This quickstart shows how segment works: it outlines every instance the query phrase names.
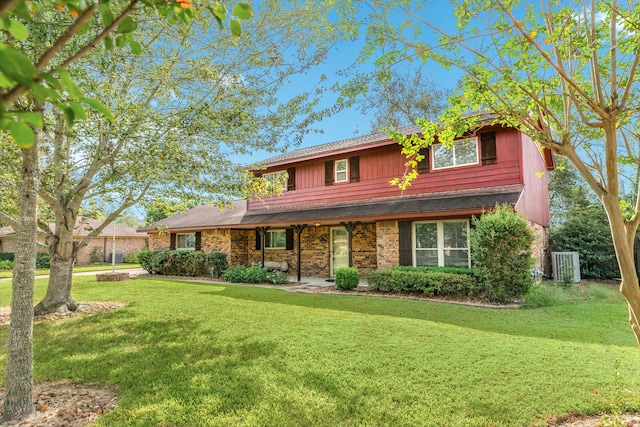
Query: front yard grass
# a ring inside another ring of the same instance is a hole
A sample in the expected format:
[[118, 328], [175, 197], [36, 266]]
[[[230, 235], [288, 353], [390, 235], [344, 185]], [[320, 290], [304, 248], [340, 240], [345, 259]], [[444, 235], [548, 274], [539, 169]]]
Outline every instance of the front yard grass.
[[[74, 266], [74, 273], [81, 272], [103, 271], [112, 270], [112, 264], [103, 263], [105, 264], [97, 264]], [[136, 268], [140, 268], [140, 264], [121, 264], [123, 263], [114, 265], [116, 270]], [[0, 279], [5, 278], [11, 278], [13, 273], [12, 274], [12, 270], [0, 270]], [[49, 275], [49, 268], [45, 269], [36, 269], [36, 275]]]
[[[127, 282], [96, 282], [91, 275], [74, 279], [76, 301], [124, 301], [130, 305], [113, 313], [35, 324], [35, 375], [39, 381], [68, 379], [77, 382], [94, 382], [118, 386], [121, 398], [116, 408], [98, 421], [97, 426], [205, 426], [544, 426], [548, 419], [571, 414], [592, 414], [610, 410], [613, 404], [638, 411], [640, 354], [628, 325], [626, 305], [614, 289], [599, 288], [602, 297], [539, 308], [498, 310], [402, 299], [295, 293], [258, 287], [138, 278]], [[10, 284], [0, 283], [0, 306], [9, 305]], [[4, 370], [7, 325], [0, 339], [0, 369]], [[47, 280], [37, 280], [36, 301], [44, 295]]]

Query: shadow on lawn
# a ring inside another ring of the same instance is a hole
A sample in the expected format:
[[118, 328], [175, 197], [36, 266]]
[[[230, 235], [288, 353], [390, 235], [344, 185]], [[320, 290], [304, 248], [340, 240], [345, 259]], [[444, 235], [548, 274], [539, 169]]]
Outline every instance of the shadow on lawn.
[[[231, 414], [254, 404], [264, 392], [265, 384], [250, 374], [250, 366], [258, 359], [272, 355], [276, 344], [258, 340], [242, 340], [231, 342], [220, 339], [218, 331], [205, 328], [196, 320], [175, 317], [160, 321], [145, 321], [125, 309], [101, 315], [98, 319], [92, 316], [59, 325], [42, 323], [35, 326], [36, 377], [43, 379], [65, 378], [70, 380], [87, 381], [119, 385], [123, 399], [118, 405], [126, 411], [134, 411], [136, 420], [145, 425], [172, 425], [187, 414], [193, 414], [194, 407], [201, 413], [219, 414], [224, 413]], [[117, 417], [120, 411], [107, 415]]]
[[[435, 302], [394, 298], [380, 298], [365, 296], [290, 293], [278, 290], [247, 286], [222, 285], [225, 288], [201, 293], [207, 295], [267, 303], [285, 304], [303, 307], [415, 319], [446, 324], [483, 331], [519, 336], [554, 339], [565, 341], [629, 347], [637, 347], [626, 320], [627, 313], [625, 304], [593, 302], [541, 309], [493, 309]], [[212, 286], [203, 282], [202, 286]]]

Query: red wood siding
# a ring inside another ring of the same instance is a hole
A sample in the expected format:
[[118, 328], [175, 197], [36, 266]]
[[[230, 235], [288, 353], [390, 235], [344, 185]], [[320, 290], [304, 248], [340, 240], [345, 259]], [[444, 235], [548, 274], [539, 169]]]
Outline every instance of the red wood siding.
[[545, 162], [543, 154], [527, 135], [521, 134], [522, 144], [522, 160], [523, 180], [525, 187], [522, 198], [516, 207], [516, 209], [532, 221], [545, 227], [549, 225], [550, 217], [549, 211], [548, 178], [547, 165]]
[[[292, 164], [269, 169], [264, 172], [273, 172], [291, 167], [296, 167], [295, 180], [295, 191], [286, 191], [280, 196], [265, 199], [265, 204], [259, 201], [249, 201], [248, 210], [259, 210], [267, 208], [280, 208], [300, 205], [338, 202], [397, 196], [403, 193], [398, 188], [389, 184], [393, 178], [401, 177], [405, 170], [405, 157], [401, 154], [400, 146], [392, 142], [390, 145], [366, 149], [349, 155], [359, 155], [360, 182], [335, 183], [326, 187], [324, 177], [326, 160], [349, 159], [347, 155], [342, 155]], [[465, 189], [497, 186], [523, 183], [521, 164], [522, 149], [518, 131], [509, 129], [505, 130], [496, 130], [497, 163], [490, 165], [473, 165], [432, 171], [420, 175], [403, 194], [411, 195]]]

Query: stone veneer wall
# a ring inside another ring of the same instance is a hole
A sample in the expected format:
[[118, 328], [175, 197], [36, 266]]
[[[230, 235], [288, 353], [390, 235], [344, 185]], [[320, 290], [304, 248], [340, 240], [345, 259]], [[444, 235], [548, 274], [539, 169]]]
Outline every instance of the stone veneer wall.
[[385, 269], [399, 265], [399, 230], [397, 221], [381, 221], [376, 223], [376, 235], [377, 257], [377, 269]]

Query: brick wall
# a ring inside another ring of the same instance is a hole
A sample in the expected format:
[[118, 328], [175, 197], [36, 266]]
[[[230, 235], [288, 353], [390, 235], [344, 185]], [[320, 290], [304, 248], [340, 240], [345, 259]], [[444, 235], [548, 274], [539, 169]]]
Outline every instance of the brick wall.
[[251, 240], [249, 236], [253, 236], [255, 232], [252, 230], [236, 230], [232, 229], [230, 232], [230, 253], [228, 253], [228, 261], [230, 266], [243, 265], [249, 265], [248, 256], [248, 245]]
[[[100, 262], [107, 261], [110, 259], [113, 243], [112, 238], [97, 237], [93, 239], [83, 248], [78, 253], [76, 259], [76, 264], [89, 264], [91, 261], [91, 254], [94, 249], [99, 256]], [[118, 237], [116, 239], [116, 253], [122, 253], [124, 250], [124, 256], [125, 258], [132, 253], [140, 251], [146, 247], [146, 238]]]
[[228, 255], [230, 254], [231, 246], [231, 229], [215, 229], [213, 230], [203, 230], [201, 236], [201, 248], [204, 253], [218, 252], [222, 252]]
[[170, 246], [170, 233], [166, 232], [161, 233], [149, 233], [149, 250], [153, 251], [158, 250], [169, 250]]
[[399, 265], [399, 230], [397, 221], [381, 221], [376, 223], [376, 235], [377, 257], [377, 269], [384, 269]]
[[376, 248], [377, 244], [376, 233], [376, 223], [366, 223], [364, 224], [359, 224], [352, 233], [352, 260], [353, 266], [357, 268], [360, 276], [363, 277], [368, 272], [377, 269], [377, 252]]

